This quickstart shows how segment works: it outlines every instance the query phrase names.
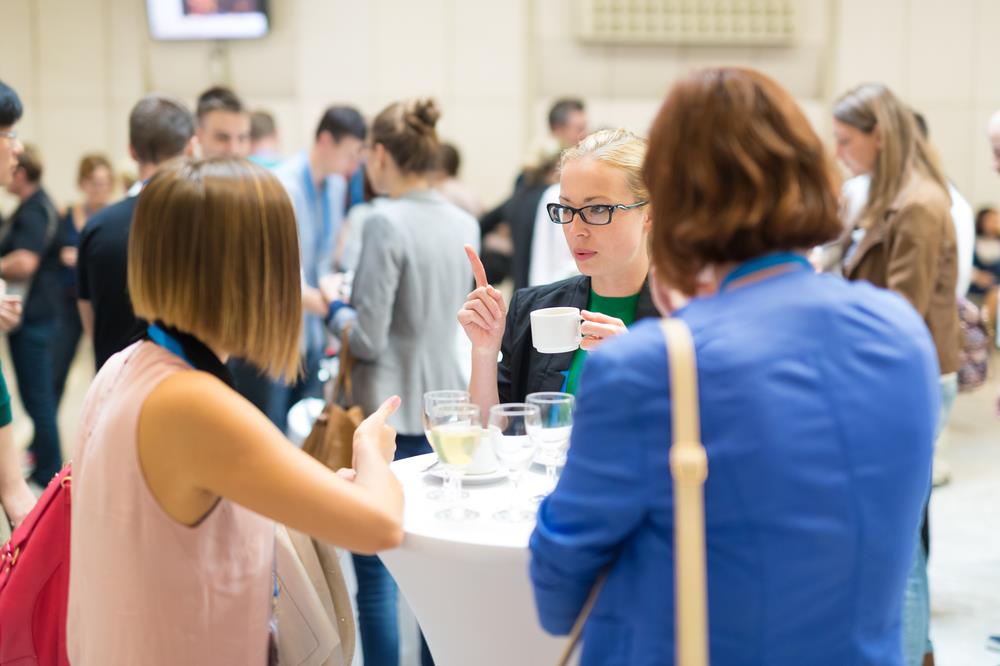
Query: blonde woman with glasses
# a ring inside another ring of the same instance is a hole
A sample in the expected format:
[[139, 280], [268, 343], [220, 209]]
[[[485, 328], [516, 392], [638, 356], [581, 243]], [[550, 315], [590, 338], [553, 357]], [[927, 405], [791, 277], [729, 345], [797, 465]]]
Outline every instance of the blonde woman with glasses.
[[[635, 320], [658, 316], [648, 288], [650, 211], [648, 193], [641, 173], [647, 142], [626, 129], [597, 131], [561, 154], [559, 202], [547, 205], [550, 222], [560, 225], [581, 275], [548, 285], [517, 290], [508, 308], [499, 291], [488, 284], [482, 264], [470, 247], [466, 249], [476, 277], [476, 286], [457, 316], [472, 344], [472, 375], [470, 383], [471, 399], [485, 411], [495, 404], [523, 401], [530, 392], [559, 391], [575, 393], [587, 354], [608, 339], [624, 332]], [[553, 354], [541, 354], [531, 345], [530, 312], [547, 307], [575, 307], [581, 310], [583, 339], [579, 350]]]

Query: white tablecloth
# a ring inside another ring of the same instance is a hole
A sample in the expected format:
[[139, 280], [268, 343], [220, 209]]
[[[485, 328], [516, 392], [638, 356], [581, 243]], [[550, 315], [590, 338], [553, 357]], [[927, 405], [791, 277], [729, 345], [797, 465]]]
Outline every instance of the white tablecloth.
[[[434, 453], [395, 462], [391, 466], [403, 485], [406, 502], [404, 521], [405, 539], [400, 548], [380, 554], [416, 616], [437, 666], [554, 665], [567, 639], [546, 635], [538, 624], [528, 574], [528, 541], [534, 523], [504, 524], [493, 519], [492, 514], [508, 505], [511, 490], [507, 480], [484, 485], [464, 484], [469, 496], [465, 505], [481, 513], [474, 521], [459, 523], [442, 522], [433, 514], [449, 505], [426, 498], [427, 492], [439, 484], [420, 472], [436, 459]], [[526, 496], [545, 488], [544, 475], [529, 471], [521, 484]]]

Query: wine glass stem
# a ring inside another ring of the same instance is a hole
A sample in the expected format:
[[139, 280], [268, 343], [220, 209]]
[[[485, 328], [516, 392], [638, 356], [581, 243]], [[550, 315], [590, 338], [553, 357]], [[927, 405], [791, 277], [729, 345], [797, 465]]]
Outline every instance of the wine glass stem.
[[450, 469], [446, 468], [445, 471], [443, 487], [444, 496], [450, 499], [454, 499], [455, 493], [455, 474]]
[[453, 496], [454, 502], [452, 512], [454, 518], [459, 519], [463, 517], [464, 511], [464, 505], [462, 497], [462, 473], [451, 472], [454, 495]]
[[546, 462], [546, 473], [548, 492], [554, 491], [557, 481], [557, 468], [555, 464]]
[[511, 484], [511, 497], [509, 506], [509, 510], [513, 513], [518, 509], [519, 503], [519, 487], [522, 472], [520, 470], [510, 469], [507, 474]]

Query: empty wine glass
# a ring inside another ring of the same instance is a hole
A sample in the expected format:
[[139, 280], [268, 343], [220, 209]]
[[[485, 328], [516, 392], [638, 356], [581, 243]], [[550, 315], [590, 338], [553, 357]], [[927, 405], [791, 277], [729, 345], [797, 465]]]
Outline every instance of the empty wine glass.
[[538, 445], [528, 435], [528, 423], [540, 424], [540, 411], [538, 406], [524, 403], [509, 403], [491, 407], [489, 415], [489, 431], [495, 454], [501, 465], [506, 469], [512, 488], [511, 501], [509, 507], [495, 513], [493, 517], [502, 522], [523, 522], [534, 518], [534, 513], [521, 506], [518, 486], [525, 470], [529, 467]]
[[[555, 392], [530, 393], [526, 399], [527, 404], [537, 406], [539, 410], [539, 419], [537, 423], [529, 421], [527, 429], [529, 437], [534, 440], [544, 456], [544, 461], [548, 483], [548, 493], [554, 489], [557, 481], [557, 467], [564, 459], [569, 443], [573, 421], [573, 412], [575, 408], [575, 398], [571, 394]], [[544, 494], [534, 498], [540, 501]]]
[[[426, 438], [431, 443], [431, 429], [429, 414], [432, 407], [439, 404], [467, 404], [471, 401], [469, 391], [459, 390], [437, 390], [426, 392], [423, 397], [423, 425]], [[426, 498], [437, 501], [449, 500], [454, 492], [454, 477], [448, 469], [442, 465], [444, 470], [442, 486], [438, 488], [433, 488], [427, 492]]]
[[474, 404], [445, 403], [432, 406], [429, 415], [430, 429], [430, 441], [443, 465], [455, 476], [455, 502], [451, 508], [440, 511], [435, 515], [442, 520], [457, 521], [471, 520], [478, 517], [478, 513], [464, 507], [461, 484], [463, 472], [472, 462], [481, 443], [483, 434], [480, 408]]

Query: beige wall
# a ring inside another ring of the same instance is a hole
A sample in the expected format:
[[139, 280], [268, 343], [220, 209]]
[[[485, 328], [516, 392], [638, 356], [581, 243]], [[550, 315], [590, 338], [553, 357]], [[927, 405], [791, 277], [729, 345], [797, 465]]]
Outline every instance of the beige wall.
[[143, 0], [2, 0], [5, 34], [0, 40], [0, 77], [18, 89], [28, 109], [19, 129], [25, 140], [40, 144], [47, 164], [47, 185], [62, 202], [73, 196], [75, 163], [83, 151], [105, 149], [117, 160], [127, 157], [127, 114], [133, 103], [148, 90], [176, 94], [192, 105], [198, 93], [213, 83], [227, 83], [238, 89], [251, 107], [264, 106], [276, 114], [286, 152], [307, 146], [324, 107], [332, 103], [353, 103], [370, 116], [396, 98], [413, 95], [434, 95], [443, 105], [441, 136], [455, 141], [465, 150], [467, 178], [490, 198], [501, 196], [525, 146], [525, 0], [445, 0], [271, 0], [273, 31], [266, 39], [225, 44], [153, 42], [149, 40]]
[[822, 133], [827, 134], [830, 98], [855, 83], [882, 79], [926, 115], [948, 171], [972, 204], [1000, 199], [1000, 178], [991, 173], [983, 127], [991, 110], [1000, 107], [1000, 82], [989, 66], [1000, 61], [1000, 44], [990, 32], [1000, 23], [1000, 4], [993, 0], [799, 0], [800, 35], [795, 45], [787, 48], [581, 45], [573, 36], [575, 0], [272, 0], [273, 32], [267, 39], [225, 44], [151, 42], [141, 0], [2, 0], [5, 28], [0, 47], [0, 77], [19, 89], [28, 107], [21, 134], [42, 147], [47, 163], [49, 188], [64, 202], [72, 197], [75, 160], [86, 150], [105, 149], [117, 160], [127, 156], [126, 117], [138, 96], [151, 89], [173, 93], [192, 103], [200, 90], [217, 81], [232, 84], [252, 106], [266, 106], [276, 114], [288, 152], [306, 146], [324, 105], [350, 101], [370, 115], [395, 98], [417, 94], [437, 96], [445, 109], [440, 132], [464, 149], [465, 176], [489, 203], [503, 196], [522, 161], [545, 135], [544, 113], [552, 98], [572, 93], [588, 100], [594, 125], [625, 125], [644, 132], [671, 81], [694, 67], [718, 64], [745, 64], [771, 73], [797, 96]]

